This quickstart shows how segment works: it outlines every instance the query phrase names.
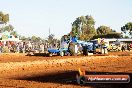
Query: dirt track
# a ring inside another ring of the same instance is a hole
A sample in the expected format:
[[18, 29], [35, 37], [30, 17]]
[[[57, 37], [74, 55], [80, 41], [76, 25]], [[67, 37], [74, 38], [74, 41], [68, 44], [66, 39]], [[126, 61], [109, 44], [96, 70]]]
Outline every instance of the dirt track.
[[43, 88], [47, 87], [52, 88], [79, 88], [83, 87], [90, 88], [125, 88], [131, 88], [132, 83], [126, 84], [88, 84], [84, 86], [79, 86], [76, 82], [76, 75], [78, 72], [78, 68], [80, 67], [86, 69], [88, 74], [130, 74], [128, 75], [132, 76], [132, 52], [123, 52], [117, 53], [113, 52], [108, 55], [104, 56], [100, 55], [101, 56], [92, 56], [80, 57], [82, 56], [74, 57], [58, 57], [60, 56], [54, 57], [32, 56], [27, 56], [20, 54], [1, 54], [0, 61], [0, 87], [14, 88], [14, 87], [21, 88]]

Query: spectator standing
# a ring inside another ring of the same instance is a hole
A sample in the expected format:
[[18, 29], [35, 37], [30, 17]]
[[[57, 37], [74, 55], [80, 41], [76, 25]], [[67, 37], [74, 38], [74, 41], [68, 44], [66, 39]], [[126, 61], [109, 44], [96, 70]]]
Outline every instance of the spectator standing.
[[2, 42], [0, 40], [0, 53], [2, 53]]
[[125, 51], [125, 46], [123, 44], [121, 48], [122, 52]]

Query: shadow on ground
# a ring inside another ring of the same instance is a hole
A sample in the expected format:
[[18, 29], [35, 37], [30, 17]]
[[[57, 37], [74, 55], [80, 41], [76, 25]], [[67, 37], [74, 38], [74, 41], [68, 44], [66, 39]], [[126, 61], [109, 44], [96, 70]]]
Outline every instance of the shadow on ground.
[[[76, 75], [79, 73], [76, 71], [71, 71], [69, 72], [70, 71], [66, 72], [59, 73], [46, 75], [41, 76], [43, 75], [39, 76], [39, 75], [31, 77], [25, 78], [16, 78], [19, 80], [24, 80], [31, 81], [42, 82], [47, 83], [45, 82], [49, 83], [47, 82], [54, 83], [67, 84], [78, 85], [76, 79]], [[100, 88], [132, 88], [132, 82], [128, 83], [89, 83], [82, 86], [83, 88], [83, 86], [85, 87]], [[132, 79], [132, 73], [119, 73], [105, 72], [85, 72], [90, 75], [97, 74], [113, 74], [117, 75], [122, 74], [130, 75], [130, 79]]]
[[40, 53], [30, 54], [30, 53], [25, 56], [41, 56], [48, 57], [50, 55], [46, 53]]

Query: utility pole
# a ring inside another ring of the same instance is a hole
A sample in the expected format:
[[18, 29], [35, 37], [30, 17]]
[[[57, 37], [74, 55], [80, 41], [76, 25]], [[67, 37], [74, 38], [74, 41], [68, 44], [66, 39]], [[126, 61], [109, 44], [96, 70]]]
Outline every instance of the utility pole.
[[49, 37], [50, 35], [50, 26], [49, 28]]
[[50, 42], [49, 44], [50, 36], [50, 28], [49, 26], [49, 32], [48, 41], [48, 45], [50, 48]]

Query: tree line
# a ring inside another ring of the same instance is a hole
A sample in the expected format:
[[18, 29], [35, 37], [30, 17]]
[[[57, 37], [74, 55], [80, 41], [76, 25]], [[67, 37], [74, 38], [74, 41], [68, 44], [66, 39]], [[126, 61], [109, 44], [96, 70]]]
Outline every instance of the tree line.
[[[98, 38], [127, 38], [132, 37], [132, 22], [129, 22], [125, 24], [125, 25], [121, 27], [121, 33], [117, 32], [111, 28], [105, 25], [103, 25], [99, 26], [96, 30], [95, 27], [95, 23], [96, 23], [94, 19], [91, 15], [87, 15], [85, 16], [81, 16], [76, 18], [75, 21], [73, 21], [71, 25], [72, 25], [71, 31], [66, 35], [71, 36], [75, 36], [79, 38], [81, 40], [85, 40], [85, 41]], [[14, 29], [14, 27], [10, 24], [8, 24], [9, 20], [9, 14], [5, 14], [2, 12], [0, 12], [0, 25], [4, 25], [0, 27], [0, 33], [7, 31], [10, 32], [11, 35], [18, 36], [18, 34]], [[51, 44], [58, 42], [60, 41], [54, 38], [54, 34], [50, 34], [52, 35], [49, 35], [47, 39], [43, 39], [39, 37], [35, 36], [29, 37], [21, 36], [19, 35], [21, 40], [26, 41], [39, 42], [43, 42], [43, 41], [47, 42]], [[124, 35], [126, 36], [123, 36]]]
[[[111, 28], [105, 25], [103, 25], [99, 26], [96, 30], [95, 27], [95, 22], [94, 18], [90, 15], [85, 15], [87, 16], [81, 16], [76, 18], [74, 22], [72, 23], [72, 27], [71, 31], [68, 35], [72, 36], [76, 36], [81, 40], [89, 40], [97, 38], [129, 38], [130, 35], [132, 38], [132, 22], [129, 22], [122, 27], [121, 28], [121, 33], [117, 32]], [[126, 36], [127, 35], [129, 36]]]

